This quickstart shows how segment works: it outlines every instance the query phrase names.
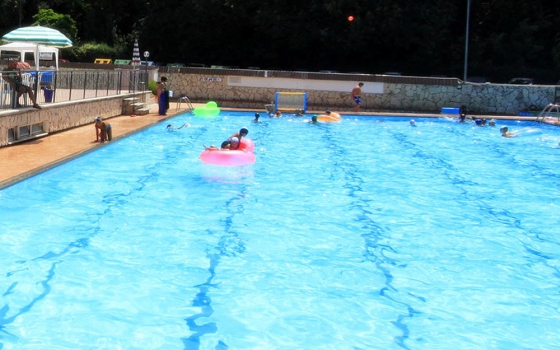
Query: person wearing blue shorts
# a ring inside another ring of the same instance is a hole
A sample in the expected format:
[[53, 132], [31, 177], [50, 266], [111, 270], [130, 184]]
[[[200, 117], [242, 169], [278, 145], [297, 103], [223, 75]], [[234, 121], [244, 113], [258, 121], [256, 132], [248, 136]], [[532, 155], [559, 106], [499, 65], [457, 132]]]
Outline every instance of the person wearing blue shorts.
[[111, 141], [112, 139], [112, 128], [111, 124], [105, 123], [99, 116], [94, 119], [95, 124], [96, 136], [96, 142], [102, 142]]
[[361, 93], [361, 89], [364, 85], [363, 81], [362, 83], [361, 81], [357, 86], [354, 87], [351, 93], [351, 96], [354, 101], [356, 104], [356, 105], [353, 109], [354, 112], [358, 112], [360, 109], [360, 108], [362, 101]]

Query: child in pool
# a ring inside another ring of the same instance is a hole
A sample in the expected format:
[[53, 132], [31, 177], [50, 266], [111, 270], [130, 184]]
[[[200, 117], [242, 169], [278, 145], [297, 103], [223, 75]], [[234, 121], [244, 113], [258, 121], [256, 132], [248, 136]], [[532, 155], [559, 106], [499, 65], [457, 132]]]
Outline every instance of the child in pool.
[[222, 143], [220, 148], [218, 148], [213, 145], [208, 147], [209, 146], [204, 145], [205, 149], [208, 150], [232, 150], [237, 149], [237, 148], [239, 144], [239, 140], [238, 138], [234, 138], [231, 140], [227, 140], [223, 142]]
[[233, 141], [233, 139], [237, 139], [237, 141], [236, 145], [231, 147], [231, 149], [238, 149], [242, 138], [247, 136], [249, 131], [248, 130], [246, 127], [242, 127], [239, 132], [234, 133], [233, 135], [228, 138], [229, 141]]

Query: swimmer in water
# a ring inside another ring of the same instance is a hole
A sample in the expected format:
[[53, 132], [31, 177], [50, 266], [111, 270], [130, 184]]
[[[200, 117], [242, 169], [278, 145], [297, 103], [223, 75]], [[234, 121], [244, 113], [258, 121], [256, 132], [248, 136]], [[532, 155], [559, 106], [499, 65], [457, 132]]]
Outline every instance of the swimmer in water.
[[508, 127], [504, 126], [500, 128], [501, 136], [507, 138], [519, 136], [516, 134], [508, 131]]
[[171, 124], [168, 124], [167, 127], [168, 130], [178, 130], [183, 128], [186, 127], [190, 126], [190, 124], [188, 123], [186, 123], [177, 128]]

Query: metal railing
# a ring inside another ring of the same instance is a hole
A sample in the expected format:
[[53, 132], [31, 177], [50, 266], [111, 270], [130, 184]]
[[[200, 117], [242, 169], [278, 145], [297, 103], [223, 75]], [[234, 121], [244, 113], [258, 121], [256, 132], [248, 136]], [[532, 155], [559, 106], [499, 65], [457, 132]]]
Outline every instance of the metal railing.
[[[112, 71], [104, 70], [46, 70], [21, 72], [26, 81], [21, 81], [32, 88], [40, 105], [57, 102], [75, 101], [101, 97], [113, 96], [147, 90], [148, 84], [148, 74], [146, 70], [133, 70], [116, 70]], [[33, 105], [25, 93], [17, 102], [15, 87], [3, 78], [0, 82], [0, 109], [15, 109], [18, 103], [25, 107]]]
[[176, 107], [176, 111], [179, 111], [181, 107], [181, 103], [186, 103], [187, 107], [187, 111], [189, 112], [194, 110], [194, 107], [191, 102], [188, 96], [182, 96], [177, 100]]

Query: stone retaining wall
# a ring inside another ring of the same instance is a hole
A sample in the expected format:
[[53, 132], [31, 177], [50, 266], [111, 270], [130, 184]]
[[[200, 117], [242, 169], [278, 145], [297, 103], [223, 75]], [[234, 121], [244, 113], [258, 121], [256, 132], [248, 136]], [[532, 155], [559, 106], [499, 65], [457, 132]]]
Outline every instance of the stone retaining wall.
[[[340, 111], [350, 111], [354, 105], [349, 93], [358, 82], [364, 82], [362, 110], [372, 112], [402, 112], [440, 114], [442, 107], [463, 107], [466, 113], [485, 115], [504, 115], [517, 116], [524, 110], [541, 111], [554, 100], [555, 95], [560, 96], [560, 89], [555, 86], [532, 85], [482, 84], [465, 83], [455, 78], [399, 77], [395, 76], [344, 74], [326, 74], [306, 72], [287, 72], [279, 71], [179, 68], [162, 68], [149, 70], [150, 80], [158, 80], [161, 75], [168, 76], [170, 88], [173, 92], [173, 100], [185, 95], [193, 102], [216, 101], [220, 107], [255, 108], [265, 110], [265, 105], [273, 102], [276, 92], [306, 92], [308, 96], [308, 110], [334, 109]], [[0, 113], [0, 146], [9, 145], [9, 131], [20, 126], [41, 124], [44, 132], [51, 133], [90, 123], [93, 116], [110, 117], [123, 114], [123, 99], [139, 95], [141, 101], [151, 101], [146, 92], [45, 105], [42, 110], [12, 110]]]
[[[10, 128], [17, 133], [17, 129], [22, 126], [41, 125], [43, 133], [52, 133], [92, 123], [95, 116], [100, 116], [105, 119], [123, 114], [123, 101], [125, 98], [134, 97], [135, 94], [124, 95], [96, 98], [86, 100], [70, 102], [66, 102], [43, 105], [43, 109], [39, 110], [31, 108], [24, 111], [20, 110], [12, 110], [3, 112], [0, 116], [0, 146], [5, 146], [11, 143], [8, 137]], [[146, 101], [146, 94], [136, 93], [142, 101]]]
[[534, 85], [481, 84], [466, 83], [454, 78], [430, 78], [346, 75], [294, 74], [286, 77], [266, 71], [257, 71], [246, 77], [241, 70], [201, 69], [199, 74], [196, 69], [160, 69], [159, 76], [166, 75], [169, 80], [169, 84], [175, 98], [186, 94], [192, 102], [216, 101], [221, 107], [260, 108], [274, 100], [276, 91], [307, 92], [309, 109], [321, 110], [330, 108], [348, 112], [354, 105], [350, 97], [350, 90], [360, 81], [364, 81], [362, 110], [369, 111], [440, 113], [442, 107], [464, 107], [467, 113], [494, 115], [518, 115], [521, 110], [541, 110], [554, 100], [556, 86]]

